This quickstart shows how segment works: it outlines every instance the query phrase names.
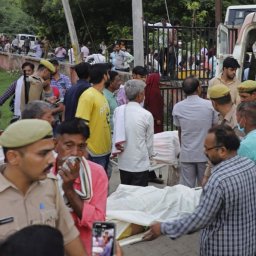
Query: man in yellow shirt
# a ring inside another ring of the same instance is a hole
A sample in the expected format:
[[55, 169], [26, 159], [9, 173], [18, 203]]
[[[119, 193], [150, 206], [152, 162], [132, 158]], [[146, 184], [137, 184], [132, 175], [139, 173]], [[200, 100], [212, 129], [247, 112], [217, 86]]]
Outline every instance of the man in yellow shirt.
[[90, 74], [90, 83], [92, 83], [92, 87], [88, 89], [80, 96], [76, 113], [76, 117], [84, 119], [89, 126], [90, 130], [90, 136], [87, 142], [87, 149], [89, 156], [89, 160], [90, 160], [103, 166], [107, 173], [107, 170], [111, 148], [111, 139], [110, 124], [109, 120], [110, 112], [108, 103], [103, 93], [105, 85], [109, 78], [107, 66], [106, 64], [95, 64], [91, 67]]

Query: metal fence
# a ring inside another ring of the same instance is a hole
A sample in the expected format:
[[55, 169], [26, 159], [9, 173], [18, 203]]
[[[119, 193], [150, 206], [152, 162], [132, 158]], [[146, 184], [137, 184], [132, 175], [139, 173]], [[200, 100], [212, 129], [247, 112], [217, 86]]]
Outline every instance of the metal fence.
[[[160, 71], [162, 80], [169, 80], [173, 81], [182, 80], [191, 75], [195, 75], [201, 80], [208, 82], [208, 80], [215, 76], [217, 59], [216, 61], [216, 53], [217, 31], [215, 27], [185, 27], [175, 26], [171, 27], [157, 26], [147, 24], [145, 27], [145, 63], [150, 71]], [[230, 43], [229, 50], [232, 51], [237, 37], [237, 29], [231, 30], [229, 32]]]
[[[175, 86], [161, 86], [160, 88], [164, 101], [164, 129], [165, 131], [172, 130], [176, 130], [176, 128], [173, 123], [172, 111], [175, 104], [180, 101], [186, 98], [181, 86], [177, 85]], [[201, 96], [202, 98], [206, 98], [207, 94], [207, 90], [208, 86], [202, 86], [202, 91]]]

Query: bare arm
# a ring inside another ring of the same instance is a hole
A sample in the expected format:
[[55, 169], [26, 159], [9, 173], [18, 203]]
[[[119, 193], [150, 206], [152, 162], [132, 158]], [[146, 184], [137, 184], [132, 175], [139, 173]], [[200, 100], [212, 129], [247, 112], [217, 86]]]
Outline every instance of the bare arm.
[[65, 251], [66, 255], [71, 256], [87, 256], [87, 254], [84, 249], [80, 239], [78, 236], [77, 238], [73, 240], [69, 243], [65, 245]]
[[63, 112], [65, 108], [64, 104], [63, 103], [59, 103], [57, 107], [53, 109], [52, 108], [52, 113], [55, 114], [61, 112]]

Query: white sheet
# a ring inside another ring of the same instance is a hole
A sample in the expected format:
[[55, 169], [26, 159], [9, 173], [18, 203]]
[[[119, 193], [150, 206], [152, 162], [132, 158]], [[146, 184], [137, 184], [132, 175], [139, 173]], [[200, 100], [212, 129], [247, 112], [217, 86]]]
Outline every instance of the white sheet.
[[108, 221], [115, 221], [117, 224], [117, 238], [121, 234], [124, 229], [131, 223], [144, 226], [149, 226], [154, 221], [171, 221], [182, 217], [193, 212], [199, 202], [202, 188], [194, 189], [181, 185], [177, 185], [172, 187], [167, 187], [160, 189], [152, 186], [144, 187], [123, 185], [119, 185], [116, 191], [109, 196], [107, 203], [107, 217]]

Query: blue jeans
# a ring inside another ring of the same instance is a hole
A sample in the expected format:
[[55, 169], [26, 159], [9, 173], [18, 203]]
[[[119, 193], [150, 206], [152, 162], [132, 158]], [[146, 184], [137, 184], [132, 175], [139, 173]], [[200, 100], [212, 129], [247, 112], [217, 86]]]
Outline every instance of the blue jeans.
[[98, 164], [102, 166], [105, 170], [108, 177], [110, 178], [111, 173], [109, 176], [108, 171], [108, 167], [110, 154], [108, 154], [103, 156], [95, 157], [97, 156], [92, 156], [89, 154], [88, 153], [88, 158], [89, 160]]

